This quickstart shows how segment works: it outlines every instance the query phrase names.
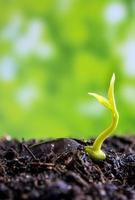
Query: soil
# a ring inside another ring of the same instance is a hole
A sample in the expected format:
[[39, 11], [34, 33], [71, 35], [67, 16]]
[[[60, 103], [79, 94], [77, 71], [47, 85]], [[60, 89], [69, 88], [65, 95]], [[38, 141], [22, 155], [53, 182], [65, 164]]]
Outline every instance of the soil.
[[20, 141], [7, 138], [2, 138], [0, 141], [0, 200], [74, 200], [135, 200], [135, 136], [125, 137], [116, 137], [116, 136], [106, 140], [103, 146], [103, 149], [107, 156], [106, 161], [93, 161], [84, 151], [84, 146], [93, 143], [93, 139], [86, 142], [76, 139], [64, 138], [48, 141], [40, 141], [34, 140], [24, 141]]

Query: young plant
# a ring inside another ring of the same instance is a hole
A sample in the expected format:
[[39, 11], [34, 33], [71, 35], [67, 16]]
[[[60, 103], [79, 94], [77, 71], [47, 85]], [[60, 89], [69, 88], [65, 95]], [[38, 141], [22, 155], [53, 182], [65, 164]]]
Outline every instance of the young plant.
[[109, 137], [116, 128], [118, 124], [119, 119], [119, 115], [116, 107], [114, 95], [114, 88], [115, 78], [115, 74], [113, 74], [113, 75], [110, 82], [110, 86], [108, 92], [108, 99], [95, 93], [88, 93], [88, 94], [93, 96], [103, 105], [110, 110], [111, 110], [112, 114], [112, 122], [110, 126], [102, 132], [101, 133], [96, 139], [92, 146], [86, 146], [85, 149], [86, 153], [88, 153], [88, 154], [92, 159], [97, 160], [104, 160], [106, 157], [105, 153], [103, 152], [101, 148], [104, 141], [105, 140]]

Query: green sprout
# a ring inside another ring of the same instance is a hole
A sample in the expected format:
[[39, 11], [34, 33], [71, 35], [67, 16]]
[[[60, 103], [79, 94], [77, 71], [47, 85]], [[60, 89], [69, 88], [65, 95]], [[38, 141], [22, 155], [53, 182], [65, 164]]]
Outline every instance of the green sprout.
[[113, 75], [110, 82], [110, 86], [108, 92], [108, 99], [95, 93], [88, 93], [88, 94], [93, 96], [103, 105], [110, 110], [111, 110], [112, 114], [112, 122], [110, 126], [102, 132], [101, 133], [96, 139], [92, 146], [86, 146], [85, 149], [86, 153], [88, 153], [88, 154], [92, 159], [97, 160], [104, 160], [106, 157], [105, 153], [103, 152], [101, 148], [103, 143], [112, 133], [116, 128], [118, 124], [119, 118], [119, 114], [116, 107], [114, 95], [114, 88], [115, 78], [115, 74], [113, 74]]

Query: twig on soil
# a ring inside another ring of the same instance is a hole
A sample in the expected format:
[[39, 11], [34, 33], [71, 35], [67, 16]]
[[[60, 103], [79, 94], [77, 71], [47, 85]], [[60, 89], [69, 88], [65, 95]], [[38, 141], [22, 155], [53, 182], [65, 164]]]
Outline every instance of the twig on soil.
[[37, 160], [36, 156], [35, 156], [29, 148], [30, 147], [28, 147], [24, 144], [22, 144], [23, 146], [32, 157], [34, 160]]

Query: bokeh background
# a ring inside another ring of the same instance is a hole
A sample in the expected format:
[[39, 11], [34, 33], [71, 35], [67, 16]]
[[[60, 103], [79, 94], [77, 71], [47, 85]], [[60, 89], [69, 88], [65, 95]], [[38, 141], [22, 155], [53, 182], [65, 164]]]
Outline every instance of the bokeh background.
[[1, 0], [0, 3], [0, 136], [8, 134], [14, 137], [23, 138], [70, 137], [86, 138], [97, 135], [111, 122], [111, 116], [108, 110], [104, 108], [93, 98], [88, 95], [88, 92], [95, 92], [103, 95], [107, 95], [108, 85], [113, 72], [116, 74], [116, 93], [115, 91], [120, 118], [119, 126], [116, 134], [135, 133], [135, 0], [129, 0], [114, 1], [104, 0], [43, 0], [39, 1], [35, 0], [25, 0], [21, 1]]

